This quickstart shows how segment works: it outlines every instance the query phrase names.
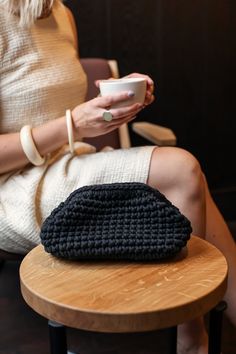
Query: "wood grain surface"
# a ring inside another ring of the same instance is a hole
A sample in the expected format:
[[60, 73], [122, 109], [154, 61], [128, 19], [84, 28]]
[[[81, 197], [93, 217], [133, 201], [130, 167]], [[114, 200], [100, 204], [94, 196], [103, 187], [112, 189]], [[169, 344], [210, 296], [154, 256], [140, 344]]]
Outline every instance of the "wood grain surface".
[[168, 261], [147, 263], [66, 261], [58, 259], [45, 252], [41, 244], [32, 250], [23, 260], [20, 268], [21, 290], [25, 301], [37, 312], [47, 318], [61, 323], [67, 326], [77, 328], [101, 332], [135, 332], [166, 328], [194, 318], [207, 312], [221, 300], [226, 289], [227, 281], [227, 263], [220, 251], [207, 242], [197, 237], [192, 236], [186, 248], [176, 257]]

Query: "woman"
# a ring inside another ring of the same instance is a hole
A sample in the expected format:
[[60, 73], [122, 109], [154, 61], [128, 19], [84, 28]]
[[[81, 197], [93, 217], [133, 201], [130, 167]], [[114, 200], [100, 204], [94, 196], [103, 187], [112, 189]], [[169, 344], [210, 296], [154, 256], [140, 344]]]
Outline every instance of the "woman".
[[[106, 121], [104, 113], [108, 107], [117, 102], [128, 101], [133, 93], [127, 92], [112, 97], [99, 97], [84, 103], [86, 91], [86, 78], [78, 59], [76, 31], [73, 16], [59, 0], [34, 0], [28, 1], [0, 0], [0, 40], [1, 72], [0, 122], [0, 249], [12, 252], [25, 253], [40, 242], [39, 235], [40, 225], [50, 212], [76, 188], [88, 184], [135, 181], [146, 183], [162, 192], [191, 220], [194, 234], [207, 239], [222, 251], [228, 260], [229, 268], [229, 279], [228, 288], [225, 298], [228, 303], [228, 314], [233, 323], [236, 324], [236, 303], [232, 295], [236, 287], [236, 278], [233, 272], [236, 267], [235, 243], [223, 219], [210, 196], [206, 181], [197, 160], [189, 153], [181, 149], [164, 147], [158, 148], [151, 146], [122, 150], [94, 153], [93, 147], [87, 144], [79, 143], [73, 155], [62, 147], [69, 142], [71, 151], [74, 149], [73, 140], [80, 141], [86, 137], [102, 135], [132, 120], [143, 107], [139, 103], [110, 110], [112, 121]], [[179, 336], [178, 353], [207, 354], [207, 335], [201, 318], [179, 326]], [[145, 75], [147, 82], [145, 106], [153, 102], [153, 81]]]

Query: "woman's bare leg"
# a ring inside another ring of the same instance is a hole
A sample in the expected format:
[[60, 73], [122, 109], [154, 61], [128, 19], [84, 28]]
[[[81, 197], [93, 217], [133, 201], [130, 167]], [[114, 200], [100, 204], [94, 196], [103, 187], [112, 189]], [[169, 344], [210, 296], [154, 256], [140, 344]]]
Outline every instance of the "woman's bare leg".
[[193, 229], [194, 234], [205, 239], [206, 223], [206, 203], [204, 178], [198, 161], [188, 152], [182, 149], [170, 147], [159, 147], [154, 149], [150, 165], [149, 175], [147, 183], [154, 188], [156, 188], [161, 192], [175, 205], [179, 208], [184, 215], [190, 219]]
[[[194, 234], [204, 238], [206, 230], [206, 202], [204, 178], [198, 161], [189, 153], [184, 150], [176, 148], [156, 148], [153, 153], [150, 166], [149, 177], [147, 183], [161, 192], [175, 205], [180, 209], [180, 210], [191, 222]], [[204, 324], [203, 318], [198, 318], [178, 326], [178, 354], [207, 354], [208, 344], [208, 339]]]
[[190, 154], [184, 150], [176, 148], [158, 148], [154, 150], [151, 162], [148, 184], [158, 189], [182, 211], [191, 221], [194, 234], [203, 237], [218, 248], [224, 255], [228, 263], [229, 270], [228, 279], [228, 285], [225, 297], [228, 306], [226, 313], [233, 324], [236, 328], [236, 302], [235, 298], [236, 286], [236, 244], [231, 234], [229, 229], [211, 196], [208, 187], [207, 182], [196, 159]]
[[206, 210], [206, 239], [211, 243], [217, 247], [224, 255], [227, 261], [228, 265], [228, 284], [226, 293], [224, 298], [228, 306], [226, 312], [227, 316], [236, 328], [236, 244], [227, 225], [224, 220], [221, 214], [215, 204], [209, 192], [207, 184], [206, 179], [205, 180]]

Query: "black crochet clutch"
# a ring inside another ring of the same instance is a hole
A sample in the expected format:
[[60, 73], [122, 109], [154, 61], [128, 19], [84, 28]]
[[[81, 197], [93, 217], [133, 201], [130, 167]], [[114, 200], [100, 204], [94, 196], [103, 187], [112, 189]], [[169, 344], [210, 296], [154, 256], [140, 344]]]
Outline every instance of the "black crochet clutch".
[[85, 186], [74, 191], [68, 198], [52, 211], [51, 215], [44, 222], [41, 231], [41, 241], [46, 251], [55, 256], [70, 259], [98, 259], [145, 260], [158, 260], [175, 255], [186, 245], [192, 230], [189, 220], [162, 194], [158, 191], [142, 183], [114, 183], [108, 184]]

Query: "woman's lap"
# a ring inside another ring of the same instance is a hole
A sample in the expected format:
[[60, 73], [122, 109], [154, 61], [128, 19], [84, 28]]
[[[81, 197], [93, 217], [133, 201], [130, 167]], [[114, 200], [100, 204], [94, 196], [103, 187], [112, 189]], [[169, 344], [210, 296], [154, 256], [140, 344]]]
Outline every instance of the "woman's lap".
[[1, 187], [0, 230], [0, 249], [14, 252], [25, 253], [40, 242], [39, 234], [40, 230], [40, 226], [43, 221], [58, 204], [66, 199], [69, 194], [74, 190], [85, 185], [121, 182], [139, 182], [146, 183], [148, 176], [151, 158], [154, 146], [147, 146], [122, 150], [116, 150], [82, 155], [71, 158], [71, 154], [67, 154], [45, 169], [36, 168], [27, 170], [22, 174], [15, 175], [3, 183]]

